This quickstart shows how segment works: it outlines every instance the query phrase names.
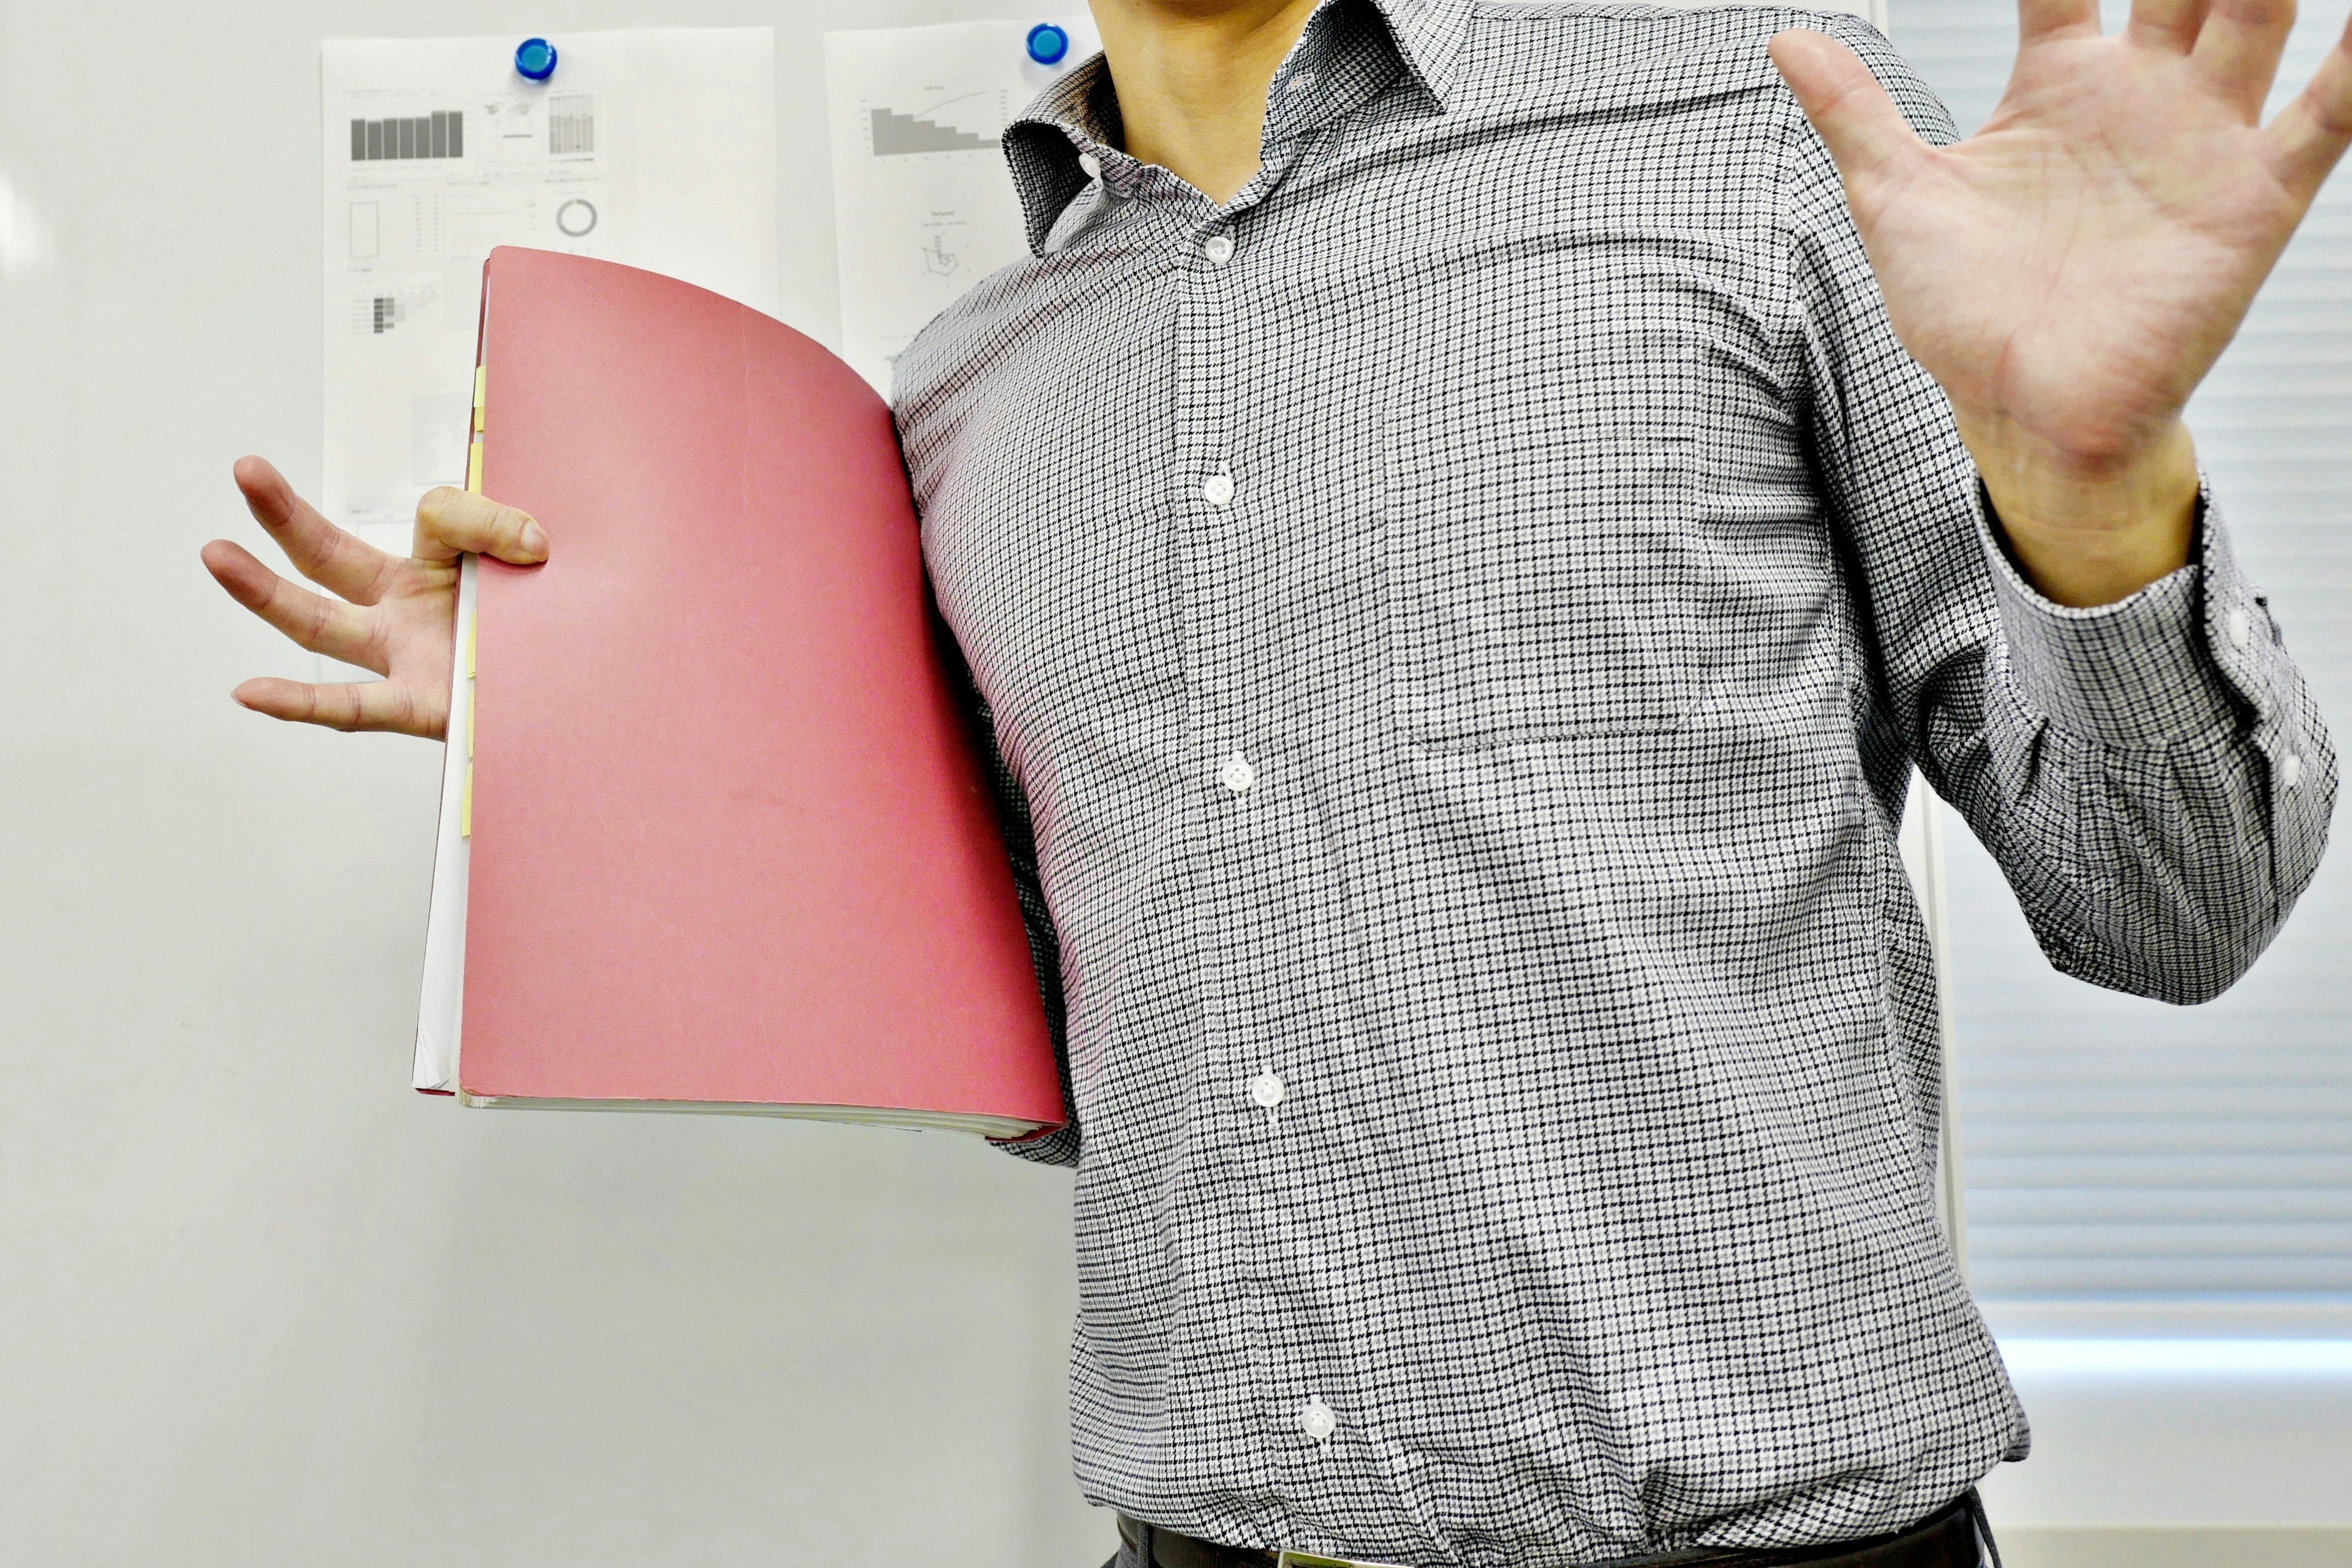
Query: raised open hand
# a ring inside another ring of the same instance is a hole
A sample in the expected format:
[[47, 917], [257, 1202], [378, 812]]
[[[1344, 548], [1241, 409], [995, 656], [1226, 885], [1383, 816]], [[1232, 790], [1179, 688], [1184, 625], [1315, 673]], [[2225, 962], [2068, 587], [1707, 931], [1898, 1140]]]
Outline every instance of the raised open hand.
[[295, 586], [232, 542], [215, 540], [201, 553], [207, 568], [232, 597], [306, 648], [385, 676], [377, 682], [314, 684], [273, 678], [247, 679], [232, 693], [238, 703], [269, 716], [345, 730], [388, 731], [436, 738], [445, 735], [451, 679], [459, 555], [481, 552], [518, 564], [533, 564], [547, 556], [545, 533], [530, 516], [479, 496], [445, 487], [428, 492], [418, 505], [413, 557], [392, 557], [338, 528], [299, 498], [272, 465], [251, 456], [237, 462], [234, 476], [252, 512], [304, 576], [342, 596], [341, 602]]
[[2096, 0], [2021, 0], [2021, 47], [2003, 100], [1978, 135], [1942, 150], [1922, 142], [1860, 59], [1821, 33], [1784, 32], [1771, 41], [1772, 57], [1833, 156], [1898, 337], [1950, 396], [1964, 436], [2007, 516], [2004, 479], [2030, 510], [2032, 472], [2095, 480], [2166, 454], [2175, 479], [2190, 457], [2179, 411], [2237, 329], [2261, 284], [2352, 137], [2352, 27], [2303, 92], [2266, 127], [2259, 118], [2294, 16], [2294, 0], [2137, 0], [2124, 33], [2103, 37]]

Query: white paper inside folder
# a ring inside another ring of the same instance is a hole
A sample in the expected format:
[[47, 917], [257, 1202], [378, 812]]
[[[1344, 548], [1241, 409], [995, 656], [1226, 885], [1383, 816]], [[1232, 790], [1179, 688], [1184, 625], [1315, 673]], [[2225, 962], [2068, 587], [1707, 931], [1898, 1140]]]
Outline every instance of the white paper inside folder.
[[451, 691], [412, 1084], [419, 1091], [457, 1093], [461, 1041], [467, 905], [469, 868], [471, 769], [473, 762], [473, 697], [478, 573], [477, 558], [462, 557], [452, 667]]

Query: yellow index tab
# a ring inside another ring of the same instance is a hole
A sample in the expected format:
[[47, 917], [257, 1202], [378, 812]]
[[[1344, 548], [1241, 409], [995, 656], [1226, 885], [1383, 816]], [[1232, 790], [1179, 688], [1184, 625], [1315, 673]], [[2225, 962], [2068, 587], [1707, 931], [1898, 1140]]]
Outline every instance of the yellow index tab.
[[462, 837], [470, 837], [474, 769], [470, 761], [467, 764], [462, 791], [460, 815], [460, 829]]
[[481, 494], [481, 480], [483, 459], [483, 442], [477, 440], [470, 444], [466, 488], [470, 493]]

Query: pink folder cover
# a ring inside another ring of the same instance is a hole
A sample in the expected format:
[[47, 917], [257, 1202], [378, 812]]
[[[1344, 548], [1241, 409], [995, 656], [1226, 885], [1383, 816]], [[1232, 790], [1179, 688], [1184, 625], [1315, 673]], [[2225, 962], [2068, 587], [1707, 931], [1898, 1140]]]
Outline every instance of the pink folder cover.
[[542, 521], [552, 549], [537, 569], [480, 562], [459, 1089], [468, 1096], [767, 1108], [867, 1108], [1052, 1127], [1064, 1121], [1063, 1097], [999, 827], [938, 647], [912, 505], [889, 410], [855, 372], [810, 339], [748, 308], [670, 279], [584, 258], [500, 247], [488, 259], [484, 293], [481, 490]]

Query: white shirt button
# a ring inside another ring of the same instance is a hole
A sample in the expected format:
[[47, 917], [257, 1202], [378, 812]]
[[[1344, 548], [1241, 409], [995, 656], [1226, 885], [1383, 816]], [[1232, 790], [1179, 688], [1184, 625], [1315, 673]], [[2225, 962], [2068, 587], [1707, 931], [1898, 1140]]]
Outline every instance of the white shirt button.
[[2242, 650], [2247, 647], [2250, 638], [2251, 626], [2248, 616], [2242, 608], [2232, 608], [2228, 613], [2225, 623], [2228, 637], [2233, 647]]
[[1203, 246], [1203, 252], [1209, 261], [1221, 267], [1231, 258], [1234, 250], [1234, 242], [1228, 235], [1219, 234], [1207, 238]]
[[1230, 504], [1234, 495], [1234, 483], [1229, 472], [1221, 471], [1209, 477], [1202, 483], [1201, 493], [1212, 505], [1222, 508]]
[[1270, 1069], [1264, 1070], [1249, 1082], [1249, 1095], [1253, 1102], [1262, 1109], [1272, 1110], [1280, 1104], [1285, 1096], [1285, 1086], [1281, 1079]]
[[1335, 1432], [1338, 1425], [1336, 1415], [1319, 1397], [1310, 1397], [1302, 1407], [1299, 1415], [1300, 1427], [1307, 1436], [1318, 1443], [1326, 1440]]
[[1077, 159], [1078, 165], [1083, 173], [1091, 180], [1099, 177], [1101, 171], [1100, 161], [1092, 153], [1081, 153]]
[[2283, 784], [2285, 789], [2294, 790], [2299, 786], [2302, 766], [2302, 760], [2299, 753], [2290, 752], [2284, 758], [2282, 770]]
[[1257, 781], [1255, 766], [1238, 752], [1224, 760], [1218, 771], [1218, 781], [1228, 790], [1236, 794], [1248, 793]]

